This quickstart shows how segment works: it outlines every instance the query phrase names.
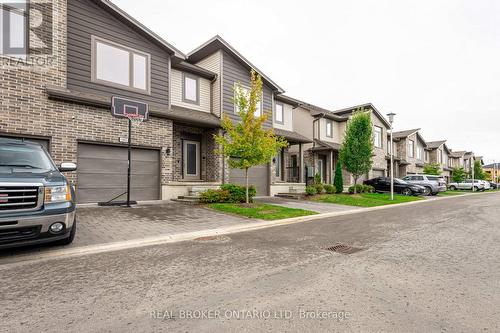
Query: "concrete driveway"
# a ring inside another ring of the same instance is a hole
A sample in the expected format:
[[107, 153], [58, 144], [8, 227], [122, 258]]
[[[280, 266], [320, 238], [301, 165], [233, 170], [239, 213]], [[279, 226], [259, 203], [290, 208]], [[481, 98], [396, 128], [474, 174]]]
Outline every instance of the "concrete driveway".
[[255, 199], [256, 202], [272, 204], [290, 208], [303, 209], [313, 211], [320, 213], [326, 213], [359, 210], [364, 208], [351, 206], [333, 204], [327, 203], [317, 202], [302, 200], [298, 200], [288, 199], [273, 197], [267, 197], [265, 198], [261, 198]]

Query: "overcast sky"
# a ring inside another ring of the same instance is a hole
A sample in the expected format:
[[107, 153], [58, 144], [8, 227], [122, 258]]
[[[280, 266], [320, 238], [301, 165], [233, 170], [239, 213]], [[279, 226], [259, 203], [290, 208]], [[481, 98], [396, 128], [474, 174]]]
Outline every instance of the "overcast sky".
[[391, 111], [397, 113], [395, 124], [397, 130], [421, 128], [426, 141], [446, 139], [452, 150], [472, 150], [484, 156], [486, 161], [500, 160], [500, 0], [423, 0], [417, 1], [395, 0], [323, 1], [263, 0], [242, 1], [236, 0], [193, 0], [189, 1], [167, 0], [113, 0], [118, 5], [186, 54], [213, 36], [219, 34], [285, 90], [287, 95], [333, 110], [371, 101], [384, 115]]

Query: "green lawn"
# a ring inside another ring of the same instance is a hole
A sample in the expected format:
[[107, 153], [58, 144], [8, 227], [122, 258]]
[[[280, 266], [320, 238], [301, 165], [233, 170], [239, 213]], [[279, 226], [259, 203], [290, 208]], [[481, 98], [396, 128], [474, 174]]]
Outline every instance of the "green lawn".
[[322, 195], [314, 197], [312, 200], [327, 203], [332, 203], [336, 204], [353, 206], [364, 207], [371, 207], [410, 202], [424, 199], [421, 197], [394, 195], [394, 201], [390, 201], [390, 194], [367, 193], [357, 194], [358, 195], [342, 194]]
[[299, 209], [294, 209], [280, 206], [264, 204], [255, 204], [250, 207], [246, 207], [240, 204], [224, 203], [217, 203], [215, 204], [210, 204], [209, 207], [219, 211], [240, 215], [251, 218], [267, 220], [276, 220], [288, 218], [312, 215], [316, 215], [316, 212]]

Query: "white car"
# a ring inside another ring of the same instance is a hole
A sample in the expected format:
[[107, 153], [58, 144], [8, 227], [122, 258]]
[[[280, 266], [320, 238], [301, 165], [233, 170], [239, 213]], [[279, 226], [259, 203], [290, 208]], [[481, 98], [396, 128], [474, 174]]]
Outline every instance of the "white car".
[[485, 189], [485, 184], [480, 180], [474, 180], [474, 184], [472, 180], [473, 179], [468, 179], [463, 182], [459, 183], [450, 183], [448, 186], [449, 189], [453, 191], [456, 190], [472, 190], [474, 186], [474, 191], [484, 191]]
[[484, 184], [484, 188], [485, 190], [489, 190], [491, 189], [491, 185], [488, 181], [480, 180], [479, 182], [483, 183]]

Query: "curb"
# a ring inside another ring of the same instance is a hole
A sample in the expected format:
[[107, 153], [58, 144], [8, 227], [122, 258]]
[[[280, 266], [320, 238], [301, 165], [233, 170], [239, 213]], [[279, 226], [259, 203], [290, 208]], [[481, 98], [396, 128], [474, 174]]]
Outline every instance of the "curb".
[[4, 264], [0, 263], [0, 269], [6, 269], [35, 262], [45, 261], [95, 254], [118, 251], [126, 249], [146, 247], [192, 240], [197, 238], [231, 234], [293, 224], [323, 219], [325, 218], [366, 213], [374, 211], [386, 210], [404, 206], [412, 206], [420, 204], [453, 199], [462, 197], [486, 194], [491, 192], [485, 192], [483, 193], [468, 193], [460, 195], [436, 198], [405, 203], [349, 210], [340, 212], [332, 212], [300, 217], [271, 221], [261, 221], [238, 225], [198, 231], [144, 238], [119, 242], [62, 249], [36, 254], [24, 254], [13, 258], [13, 260], [6, 259]]

